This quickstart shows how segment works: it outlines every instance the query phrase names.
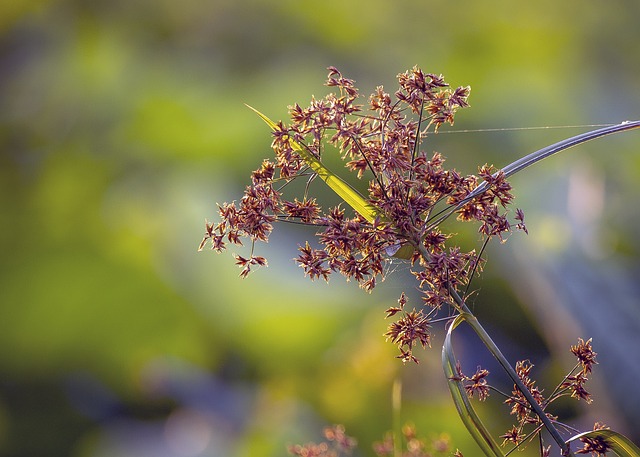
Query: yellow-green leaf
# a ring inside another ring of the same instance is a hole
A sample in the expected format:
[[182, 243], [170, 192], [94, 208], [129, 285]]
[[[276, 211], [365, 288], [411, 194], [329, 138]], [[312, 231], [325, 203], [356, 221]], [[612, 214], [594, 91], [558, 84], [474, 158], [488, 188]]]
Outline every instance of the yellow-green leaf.
[[[380, 209], [366, 201], [356, 190], [334, 173], [329, 170], [317, 157], [307, 151], [303, 146], [291, 139], [290, 142], [292, 147], [316, 174], [341, 198], [359, 214], [369, 222], [373, 222], [380, 213]], [[263, 119], [272, 130], [276, 130], [277, 126], [272, 120], [251, 106], [246, 105]]]

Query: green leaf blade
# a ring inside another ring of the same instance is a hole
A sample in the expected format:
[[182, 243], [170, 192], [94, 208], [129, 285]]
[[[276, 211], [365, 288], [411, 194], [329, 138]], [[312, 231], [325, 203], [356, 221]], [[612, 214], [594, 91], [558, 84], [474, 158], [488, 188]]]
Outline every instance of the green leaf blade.
[[627, 437], [619, 433], [612, 430], [605, 429], [603, 430], [596, 430], [583, 433], [574, 436], [565, 442], [569, 443], [583, 438], [601, 439], [605, 440], [610, 449], [611, 450], [621, 457], [640, 457], [640, 448], [636, 445]]
[[453, 330], [461, 323], [465, 320], [465, 314], [460, 314], [452, 323], [447, 332], [443, 346], [442, 359], [443, 368], [452, 397], [457, 410], [465, 426], [474, 439], [486, 456], [497, 457], [504, 457], [504, 454], [483, 423], [475, 411], [465, 390], [462, 381], [457, 380], [456, 361], [452, 341]]
[[[369, 203], [351, 186], [334, 173], [329, 170], [320, 160], [295, 141], [291, 139], [291, 146], [296, 152], [319, 177], [341, 198], [352, 208], [369, 222], [373, 223], [377, 217], [381, 216], [381, 210], [375, 206]], [[245, 105], [263, 119], [264, 122], [273, 130], [277, 129], [277, 124], [253, 107]]]

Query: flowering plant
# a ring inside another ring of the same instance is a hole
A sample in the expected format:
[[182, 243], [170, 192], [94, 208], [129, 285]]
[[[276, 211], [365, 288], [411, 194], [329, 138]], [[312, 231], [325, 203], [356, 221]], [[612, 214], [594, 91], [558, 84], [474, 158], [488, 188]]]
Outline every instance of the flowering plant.
[[[465, 175], [445, 167], [445, 158], [437, 153], [427, 155], [420, 145], [444, 123], [453, 124], [456, 111], [468, 106], [469, 87], [450, 88], [441, 75], [426, 73], [416, 67], [398, 75], [399, 88], [392, 96], [380, 85], [369, 97], [366, 105], [358, 104], [360, 96], [353, 80], [344, 77], [336, 68], [330, 66], [327, 85], [335, 90], [322, 99], [312, 99], [309, 107], [290, 106], [290, 123], [275, 122], [256, 111], [273, 130], [272, 146], [276, 159], [266, 159], [252, 174], [241, 201], [219, 205], [220, 221], [207, 224], [200, 250], [209, 243], [214, 251], [225, 251], [227, 243], [242, 245], [244, 239], [251, 245], [248, 256], [234, 256], [244, 278], [255, 267], [268, 265], [265, 258], [255, 253], [256, 242], [266, 242], [277, 221], [306, 224], [317, 227], [317, 243], [300, 245], [297, 263], [312, 280], [338, 273], [370, 293], [385, 276], [384, 264], [394, 257], [407, 260], [421, 295], [421, 306], [409, 308], [405, 292], [385, 313], [393, 320], [384, 336], [397, 347], [401, 361], [419, 363], [414, 349], [431, 346], [431, 328], [441, 310], [446, 310], [448, 330], [443, 349], [443, 366], [456, 408], [468, 429], [487, 456], [505, 455], [473, 409], [470, 399], [485, 400], [492, 389], [487, 380], [488, 371], [481, 368], [472, 376], [464, 375], [452, 349], [452, 333], [462, 322], [469, 324], [514, 382], [513, 391], [505, 396], [517, 423], [499, 438], [517, 447], [538, 437], [541, 455], [549, 455], [550, 447], [545, 445], [541, 432], [545, 429], [564, 455], [571, 455], [570, 442], [580, 439], [585, 445], [578, 453], [604, 454], [609, 448], [624, 455], [640, 455], [640, 450], [622, 436], [597, 423], [593, 431], [565, 439], [561, 431], [572, 431], [547, 410], [550, 403], [565, 395], [590, 402], [591, 396], [584, 386], [596, 360], [590, 341], [579, 340], [570, 350], [579, 361], [550, 395], [545, 397], [530, 376], [533, 365], [527, 361], [516, 362], [515, 368], [507, 361], [465, 302], [471, 280], [482, 271], [484, 248], [493, 237], [503, 241], [515, 230], [527, 232], [522, 210], [508, 207], [514, 198], [507, 177], [540, 160], [572, 146], [608, 134], [640, 127], [640, 122], [627, 122], [580, 135], [535, 152], [500, 170], [486, 164], [479, 167], [476, 175]], [[485, 243], [479, 251], [465, 251], [451, 242], [452, 234], [442, 230], [442, 222], [453, 215], [460, 221], [476, 223]], [[369, 180], [365, 196], [325, 166], [324, 158], [336, 152], [356, 178]], [[324, 210], [309, 192], [309, 184], [316, 179], [322, 179], [350, 209], [341, 204]], [[295, 455], [335, 455], [328, 444], [292, 448]], [[284, 195], [292, 181], [306, 179], [303, 194], [292, 199]]]

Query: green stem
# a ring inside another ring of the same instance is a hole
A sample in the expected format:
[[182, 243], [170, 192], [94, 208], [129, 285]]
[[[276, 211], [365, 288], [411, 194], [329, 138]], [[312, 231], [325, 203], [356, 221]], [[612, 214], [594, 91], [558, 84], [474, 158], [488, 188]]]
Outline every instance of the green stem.
[[[640, 128], [640, 119], [633, 121], [627, 121], [611, 126], [606, 127], [588, 132], [566, 139], [543, 148], [525, 156], [511, 163], [500, 170], [507, 177], [511, 176], [516, 173], [536, 163], [560, 152], [578, 145], [604, 136]], [[458, 208], [478, 195], [488, 189], [488, 182], [483, 182], [475, 189], [461, 202], [454, 208]]]
[[[640, 120], [633, 121], [626, 121], [615, 125], [602, 128], [571, 137], [538, 150], [515, 161], [502, 168], [498, 173], [504, 173], [506, 178], [542, 160], [565, 150], [586, 142], [609, 135], [636, 129], [640, 129]], [[450, 207], [440, 215], [435, 220], [430, 222], [430, 227], [435, 227], [474, 198], [486, 191], [489, 187], [488, 183], [485, 181], [480, 184], [466, 197], [454, 206]]]
[[488, 349], [507, 373], [517, 387], [522, 393], [532, 409], [540, 419], [552, 437], [561, 448], [563, 456], [572, 456], [569, 445], [566, 443], [552, 422], [545, 413], [540, 405], [534, 398], [529, 390], [524, 384], [511, 365], [495, 343], [470, 310], [464, 301], [455, 290], [451, 289], [450, 292], [459, 308], [465, 313], [465, 320], [475, 331]]
[[402, 380], [398, 377], [394, 381], [392, 389], [392, 398], [393, 420], [393, 437], [394, 457], [401, 457], [402, 455], [403, 436], [402, 432], [401, 413]]

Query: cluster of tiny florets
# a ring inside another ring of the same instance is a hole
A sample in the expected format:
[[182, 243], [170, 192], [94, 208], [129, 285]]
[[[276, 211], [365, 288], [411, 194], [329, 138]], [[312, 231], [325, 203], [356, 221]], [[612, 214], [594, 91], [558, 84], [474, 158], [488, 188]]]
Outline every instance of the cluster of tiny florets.
[[487, 379], [489, 371], [478, 366], [476, 371], [472, 376], [468, 376], [463, 373], [459, 361], [456, 366], [456, 371], [457, 375], [452, 379], [463, 383], [465, 390], [470, 399], [477, 395], [479, 401], [485, 401], [488, 397], [490, 388]]
[[[514, 384], [510, 398], [509, 396], [504, 403], [511, 406], [511, 414], [516, 417], [517, 423], [505, 434], [501, 436], [506, 442], [511, 442], [516, 445], [521, 443], [526, 436], [524, 432], [525, 426], [531, 424], [540, 424], [540, 419], [533, 411], [522, 391]], [[519, 378], [538, 404], [545, 407], [545, 398], [541, 389], [536, 385], [536, 381], [531, 378], [530, 373], [534, 366], [530, 361], [526, 360], [516, 362], [515, 370]], [[551, 416], [547, 412], [547, 416], [556, 419]]]
[[[402, 427], [400, 438], [391, 432], [386, 434], [383, 440], [373, 444], [373, 452], [378, 457], [389, 457], [397, 455], [395, 439], [401, 441], [400, 447], [404, 449], [401, 455], [405, 457], [425, 457], [448, 456], [463, 457], [462, 453], [456, 450], [455, 454], [451, 454], [452, 447], [450, 437], [443, 433], [428, 439], [418, 436], [415, 427], [409, 423]], [[325, 441], [318, 443], [310, 443], [303, 445], [293, 445], [288, 447], [289, 454], [300, 457], [344, 457], [352, 455], [357, 444], [356, 440], [345, 433], [345, 429], [341, 424], [324, 428], [324, 435]]]
[[[201, 250], [208, 243], [217, 252], [225, 250], [228, 244], [241, 245], [245, 239], [252, 245], [250, 255], [235, 255], [243, 277], [254, 267], [267, 265], [266, 258], [254, 254], [255, 242], [267, 242], [276, 221], [288, 221], [317, 227], [317, 242], [299, 246], [298, 264], [310, 278], [327, 280], [336, 272], [370, 292], [384, 277], [385, 263], [401, 250], [412, 266], [426, 305], [437, 309], [450, 301], [450, 291], [467, 286], [474, 273], [481, 270], [482, 260], [474, 251], [466, 252], [447, 243], [452, 234], [440, 232], [440, 222], [455, 213], [459, 220], [479, 222], [479, 232], [486, 237], [502, 237], [514, 228], [526, 230], [522, 212], [517, 210], [515, 225], [508, 220], [506, 207], [512, 200], [511, 187], [503, 174], [486, 165], [479, 168], [479, 175], [464, 175], [444, 167], [444, 157], [436, 152], [427, 154], [422, 148], [425, 138], [445, 123], [452, 124], [457, 110], [468, 106], [469, 87], [450, 88], [441, 75], [425, 73], [417, 67], [398, 75], [399, 88], [392, 96], [381, 86], [376, 88], [366, 104], [359, 104], [360, 95], [352, 79], [345, 78], [335, 67], [330, 67], [326, 85], [334, 91], [320, 99], [313, 98], [307, 108], [296, 104], [289, 107], [290, 123], [274, 122], [272, 146], [274, 159], [264, 160], [260, 168], [252, 173], [251, 182], [240, 201], [219, 205], [219, 223], [207, 223]], [[368, 193], [362, 197], [375, 211], [375, 219], [352, 211], [344, 205], [323, 209], [309, 193], [311, 181], [317, 176], [308, 161], [321, 161], [330, 153], [338, 154], [357, 178], [368, 178]], [[423, 331], [427, 326], [423, 315], [408, 312], [395, 327], [414, 327], [415, 341], [405, 333], [387, 336], [401, 347], [403, 360], [413, 360], [414, 341], [427, 346], [428, 340]], [[304, 195], [291, 198], [285, 196], [289, 183], [298, 177], [306, 181]], [[482, 193], [475, 190], [482, 181], [484, 185]]]
[[386, 338], [397, 346], [400, 351], [399, 357], [403, 362], [412, 361], [417, 363], [418, 359], [413, 354], [414, 346], [418, 343], [424, 348], [430, 346], [431, 336], [430, 332], [431, 320], [429, 316], [424, 314], [423, 310], [416, 310], [414, 307], [410, 312], [405, 309], [407, 301], [406, 295], [402, 293], [398, 301], [398, 306], [387, 309], [387, 317], [392, 317], [399, 313], [401, 317], [391, 324], [385, 334]]
[[588, 403], [592, 401], [590, 393], [585, 389], [584, 384], [588, 381], [588, 377], [592, 370], [592, 365], [597, 364], [596, 359], [597, 353], [593, 351], [591, 344], [592, 340], [590, 339], [585, 342], [581, 337], [576, 345], [571, 346], [570, 351], [579, 360], [573, 371], [566, 376], [565, 380], [560, 387], [565, 391], [570, 393], [571, 397], [583, 400]]

